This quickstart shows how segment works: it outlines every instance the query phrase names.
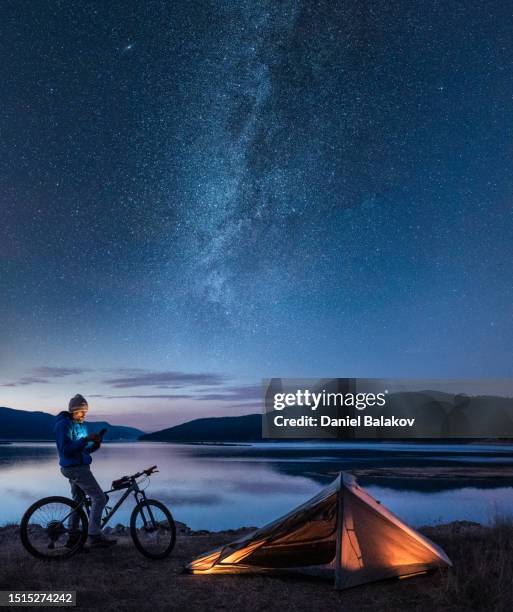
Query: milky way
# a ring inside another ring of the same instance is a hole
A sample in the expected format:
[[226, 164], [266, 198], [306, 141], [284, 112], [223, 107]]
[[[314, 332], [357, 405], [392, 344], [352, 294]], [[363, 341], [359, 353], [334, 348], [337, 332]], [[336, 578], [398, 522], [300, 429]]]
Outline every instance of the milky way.
[[209, 372], [253, 383], [263, 376], [510, 376], [510, 346], [513, 339], [512, 175], [513, 17], [500, 2], [478, 3], [303, 2], [279, 2], [101, 3], [90, 5], [62, 2], [8, 5], [1, 27], [3, 44], [0, 172], [3, 218], [0, 234], [2, 345], [7, 382], [22, 381], [26, 399], [39, 367], [74, 367], [90, 372], [90, 381], [101, 380], [94, 368], [138, 368], [147, 372]]

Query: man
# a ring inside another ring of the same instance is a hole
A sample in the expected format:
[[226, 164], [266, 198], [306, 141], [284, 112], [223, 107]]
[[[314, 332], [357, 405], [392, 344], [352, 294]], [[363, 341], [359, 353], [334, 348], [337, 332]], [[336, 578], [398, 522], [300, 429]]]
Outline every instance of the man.
[[[100, 448], [102, 440], [102, 434], [88, 434], [84, 421], [89, 407], [83, 395], [77, 394], [69, 402], [68, 411], [64, 411], [58, 414], [54, 429], [62, 474], [70, 481], [73, 499], [79, 501], [84, 493], [90, 497], [92, 503], [90, 512], [88, 529], [89, 543], [91, 547], [106, 547], [116, 544], [116, 540], [107, 538], [101, 531], [101, 522], [102, 512], [106, 502], [106, 497], [91, 471], [90, 466], [92, 461], [91, 454]], [[78, 529], [79, 517], [74, 513], [70, 518], [69, 528], [70, 536], [66, 545], [71, 548], [75, 545], [79, 536], [73, 532]]]

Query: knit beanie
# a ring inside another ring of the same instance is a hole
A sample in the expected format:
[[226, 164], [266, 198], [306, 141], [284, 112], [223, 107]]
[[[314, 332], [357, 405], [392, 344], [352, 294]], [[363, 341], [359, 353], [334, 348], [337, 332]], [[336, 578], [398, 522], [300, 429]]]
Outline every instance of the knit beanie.
[[80, 410], [88, 411], [88, 405], [86, 400], [81, 394], [77, 394], [72, 398], [70, 399], [68, 407], [68, 411], [72, 413], [72, 412]]

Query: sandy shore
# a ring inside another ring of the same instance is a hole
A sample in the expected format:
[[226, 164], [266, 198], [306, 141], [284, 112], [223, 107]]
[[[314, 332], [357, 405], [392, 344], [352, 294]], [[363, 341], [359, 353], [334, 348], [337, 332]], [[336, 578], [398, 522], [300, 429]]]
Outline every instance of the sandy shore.
[[253, 576], [195, 576], [182, 573], [184, 565], [200, 553], [232, 540], [247, 530], [212, 533], [191, 531], [181, 525], [173, 554], [165, 561], [150, 561], [140, 555], [126, 535], [121, 535], [117, 547], [81, 553], [68, 560], [51, 562], [34, 559], [20, 545], [17, 526], [0, 528], [0, 589], [49, 590], [76, 590], [78, 607], [83, 610], [131, 611], [198, 610], [234, 610], [307, 611], [328, 609], [365, 611], [420, 610], [424, 611], [486, 609], [509, 610], [513, 589], [513, 526], [484, 527], [474, 523], [459, 522], [423, 529], [424, 533], [443, 546], [455, 565], [454, 569], [409, 579], [381, 582], [340, 592], [334, 590], [332, 582], [301, 577], [286, 578]]

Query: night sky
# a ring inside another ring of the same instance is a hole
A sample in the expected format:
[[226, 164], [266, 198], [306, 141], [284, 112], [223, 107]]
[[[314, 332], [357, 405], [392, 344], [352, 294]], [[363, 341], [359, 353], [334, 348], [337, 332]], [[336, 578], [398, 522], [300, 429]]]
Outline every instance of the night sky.
[[0, 183], [1, 191], [0, 260], [0, 406], [56, 412], [78, 391], [90, 399], [90, 414], [151, 430], [207, 415], [257, 412], [261, 377], [500, 377], [513, 376], [513, 8], [506, 1], [234, 1], [3, 1], [0, 16]]

